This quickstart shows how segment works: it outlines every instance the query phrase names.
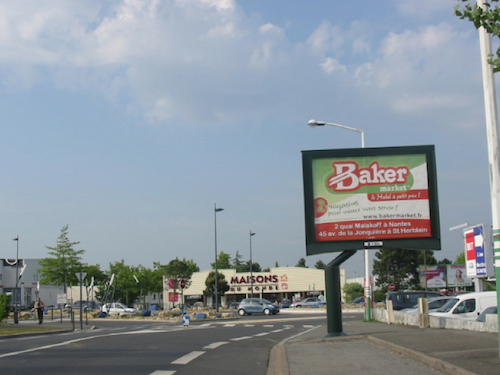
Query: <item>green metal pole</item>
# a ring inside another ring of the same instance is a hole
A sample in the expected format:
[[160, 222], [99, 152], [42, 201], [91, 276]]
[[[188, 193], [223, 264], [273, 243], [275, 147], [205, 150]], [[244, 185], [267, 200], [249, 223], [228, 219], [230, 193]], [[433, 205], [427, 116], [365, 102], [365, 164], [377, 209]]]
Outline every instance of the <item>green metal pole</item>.
[[340, 271], [339, 266], [357, 252], [354, 250], [347, 250], [338, 255], [333, 261], [328, 264], [325, 270], [325, 282], [327, 306], [327, 335], [324, 337], [335, 337], [344, 335], [342, 328], [342, 307], [341, 298], [340, 275]]

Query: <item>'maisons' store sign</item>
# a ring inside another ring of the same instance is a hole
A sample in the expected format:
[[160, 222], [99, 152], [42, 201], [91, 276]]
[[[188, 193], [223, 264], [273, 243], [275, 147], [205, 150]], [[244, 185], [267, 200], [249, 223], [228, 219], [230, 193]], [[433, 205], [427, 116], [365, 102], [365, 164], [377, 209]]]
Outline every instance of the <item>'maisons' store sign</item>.
[[257, 291], [262, 290], [275, 291], [288, 289], [288, 277], [285, 275], [280, 276], [276, 275], [261, 275], [256, 275], [248, 276], [235, 276], [231, 277], [230, 284], [230, 292], [240, 292], [245, 291], [250, 289], [253, 283], [253, 288]]

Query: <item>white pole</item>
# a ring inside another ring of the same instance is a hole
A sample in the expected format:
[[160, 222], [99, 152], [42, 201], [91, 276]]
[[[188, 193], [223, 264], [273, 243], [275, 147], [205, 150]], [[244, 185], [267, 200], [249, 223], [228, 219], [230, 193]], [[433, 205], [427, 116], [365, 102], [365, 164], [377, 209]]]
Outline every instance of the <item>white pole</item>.
[[[495, 81], [492, 66], [488, 63], [488, 59], [491, 54], [491, 38], [484, 27], [479, 27], [479, 33], [482, 68], [484, 99], [485, 97], [485, 112], [487, 136], [490, 182], [490, 187], [492, 215], [493, 241], [495, 260], [497, 287], [497, 303], [500, 303], [500, 214], [499, 207], [500, 187], [500, 171], [499, 152], [498, 121], [496, 104]], [[477, 6], [487, 9], [485, 0], [477, 0]], [[500, 314], [498, 322], [500, 323]]]

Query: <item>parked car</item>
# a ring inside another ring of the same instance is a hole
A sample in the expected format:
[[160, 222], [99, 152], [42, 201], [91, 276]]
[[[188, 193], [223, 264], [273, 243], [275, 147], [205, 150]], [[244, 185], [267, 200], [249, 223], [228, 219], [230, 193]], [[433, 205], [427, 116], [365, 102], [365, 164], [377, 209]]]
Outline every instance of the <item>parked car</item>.
[[289, 308], [292, 302], [290, 301], [291, 300], [285, 299], [281, 301], [279, 305], [280, 308]]
[[[454, 298], [452, 297], [443, 296], [441, 297], [433, 297], [428, 299], [428, 313], [436, 311], [440, 308], [450, 300]], [[419, 307], [417, 303], [416, 305], [411, 308], [407, 308], [400, 310], [400, 311], [408, 313], [419, 313]]]
[[476, 320], [476, 321], [481, 322], [485, 322], [486, 320], [486, 315], [489, 314], [495, 314], [495, 316], [498, 312], [497, 311], [497, 306], [493, 306], [486, 308], [478, 317]]
[[239, 303], [238, 308], [238, 314], [241, 316], [261, 313], [266, 315], [275, 314], [279, 313], [279, 307], [269, 301], [265, 299], [259, 298], [245, 298]]
[[359, 296], [361, 297], [357, 297], [352, 300], [347, 302], [347, 304], [357, 304], [364, 305], [364, 296]]
[[462, 294], [452, 298], [443, 306], [434, 312], [430, 313], [430, 315], [438, 317], [455, 318], [467, 320], [476, 320], [481, 313], [489, 307], [493, 306], [497, 306], [497, 291], [490, 291], [488, 292], [475, 292]]
[[405, 308], [411, 308], [418, 304], [418, 298], [425, 298], [438, 297], [443, 295], [437, 292], [425, 291], [397, 291], [395, 292], [389, 292], [386, 298], [386, 302], [391, 301], [393, 306], [393, 310], [401, 310]]
[[240, 303], [240, 302], [235, 301], [230, 303], [229, 302], [228, 308], [231, 309], [237, 309]]
[[321, 306], [326, 304], [326, 302], [321, 300], [317, 297], [307, 297], [309, 298], [304, 298], [304, 299], [291, 304], [290, 308], [311, 307], [316, 307]]
[[193, 304], [193, 308], [203, 308], [204, 306], [203, 302], [196, 302]]
[[97, 309], [97, 310], [101, 308], [101, 304], [97, 301], [93, 300], [85, 300], [83, 301], [77, 301], [70, 306], [73, 309], [80, 309], [80, 305], [81, 306], [83, 310], [90, 309]]
[[128, 313], [135, 314], [136, 310], [132, 308], [126, 306], [121, 303], [115, 302], [111, 303], [107, 303], [102, 306], [101, 311], [106, 313], [109, 314], [113, 314]]

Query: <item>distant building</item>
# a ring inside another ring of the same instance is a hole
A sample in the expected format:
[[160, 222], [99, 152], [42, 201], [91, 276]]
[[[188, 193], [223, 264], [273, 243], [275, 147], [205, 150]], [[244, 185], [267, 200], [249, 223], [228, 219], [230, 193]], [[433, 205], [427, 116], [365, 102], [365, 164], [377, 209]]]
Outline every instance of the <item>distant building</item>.
[[[43, 300], [46, 306], [57, 304], [57, 296], [64, 293], [63, 286], [41, 285], [39, 283], [41, 277], [38, 272], [40, 268], [39, 263], [40, 259], [19, 259], [17, 262], [16, 259], [4, 259], [0, 258], [0, 294], [11, 294], [11, 305], [17, 303], [22, 308], [30, 308], [38, 296]], [[25, 267], [17, 283], [17, 290], [16, 287], [16, 274], [20, 275], [24, 265]]]

